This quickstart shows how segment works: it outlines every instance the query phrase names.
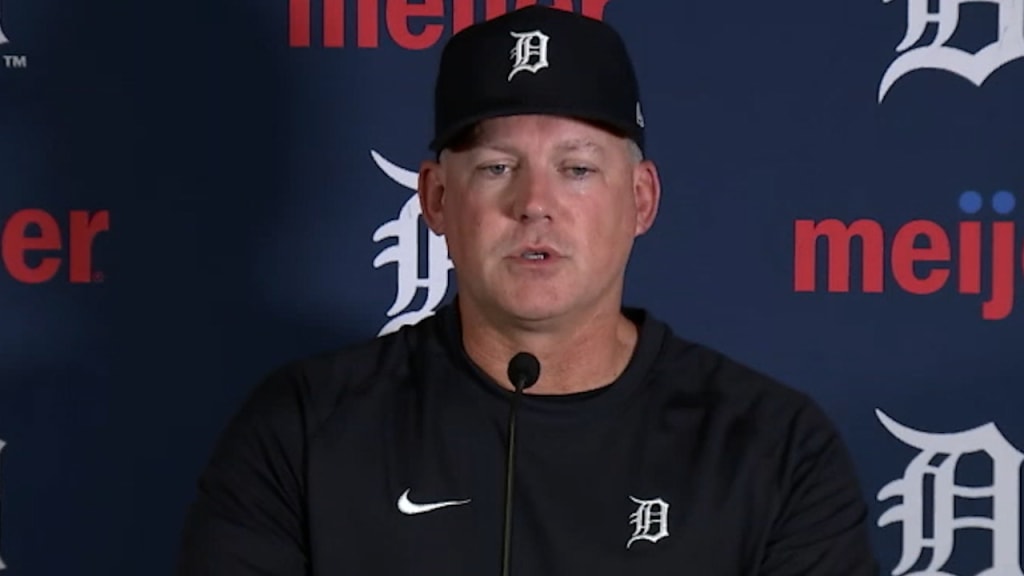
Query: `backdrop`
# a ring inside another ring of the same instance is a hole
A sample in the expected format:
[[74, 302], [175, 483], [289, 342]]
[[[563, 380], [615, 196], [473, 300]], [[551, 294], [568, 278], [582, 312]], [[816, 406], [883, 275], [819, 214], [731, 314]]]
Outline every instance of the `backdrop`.
[[[430, 313], [456, 290], [443, 242], [426, 232], [413, 197], [414, 175], [430, 137], [431, 84], [442, 41], [456, 29], [512, 8], [514, 0], [179, 0], [173, 3], [124, 0], [0, 0], [0, 559], [9, 575], [170, 575], [184, 512], [216, 436], [243, 399], [267, 371], [293, 358], [366, 339]], [[874, 542], [886, 573], [968, 575], [1021, 575], [1021, 472], [1024, 444], [1024, 308], [1024, 234], [1019, 234], [1024, 186], [1024, 0], [908, 0], [671, 2], [664, 0], [560, 0], [554, 4], [602, 18], [620, 29], [637, 63], [651, 155], [660, 165], [665, 197], [655, 229], [639, 241], [628, 277], [627, 302], [650, 308], [678, 331], [813, 395], [834, 418], [852, 450], [870, 507]]]

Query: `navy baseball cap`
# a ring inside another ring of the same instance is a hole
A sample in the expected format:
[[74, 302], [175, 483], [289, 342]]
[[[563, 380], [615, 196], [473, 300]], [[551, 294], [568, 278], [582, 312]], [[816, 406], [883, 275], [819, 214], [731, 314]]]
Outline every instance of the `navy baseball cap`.
[[533, 5], [466, 28], [451, 37], [442, 52], [434, 93], [434, 135], [429, 148], [436, 153], [449, 146], [475, 124], [488, 118], [521, 114], [552, 114], [585, 120], [633, 140], [644, 151], [644, 123], [636, 74], [622, 38], [611, 26], [599, 20], [557, 8]]

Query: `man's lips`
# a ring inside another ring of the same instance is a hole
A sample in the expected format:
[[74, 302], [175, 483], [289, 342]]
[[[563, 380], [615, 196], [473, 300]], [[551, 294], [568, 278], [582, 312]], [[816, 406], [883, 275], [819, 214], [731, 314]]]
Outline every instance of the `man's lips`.
[[547, 245], [526, 245], [519, 247], [510, 253], [508, 257], [516, 260], [528, 262], [550, 262], [564, 257], [559, 251], [552, 247]]

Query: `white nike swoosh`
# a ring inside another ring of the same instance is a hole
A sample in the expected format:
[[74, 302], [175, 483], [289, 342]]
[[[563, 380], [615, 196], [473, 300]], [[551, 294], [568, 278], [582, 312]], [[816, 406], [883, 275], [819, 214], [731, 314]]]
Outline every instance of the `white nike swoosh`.
[[409, 500], [409, 488], [399, 498], [397, 504], [399, 511], [407, 515], [413, 515], [420, 514], [436, 510], [441, 508], [469, 503], [471, 500], [447, 501], [437, 502], [433, 503], [419, 504], [414, 503]]

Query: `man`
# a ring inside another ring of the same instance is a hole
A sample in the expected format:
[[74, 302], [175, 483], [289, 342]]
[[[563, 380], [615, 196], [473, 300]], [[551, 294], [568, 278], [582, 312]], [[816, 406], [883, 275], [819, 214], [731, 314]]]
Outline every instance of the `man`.
[[[459, 287], [456, 302], [416, 325], [353, 347], [292, 363], [267, 378], [232, 421], [200, 480], [198, 497], [189, 513], [178, 568], [180, 576], [431, 575], [611, 576], [657, 574], [795, 576], [858, 576], [878, 573], [868, 545], [866, 508], [849, 458], [833, 426], [811, 399], [704, 347], [681, 339], [650, 313], [622, 305], [624, 271], [635, 238], [651, 228], [661, 193], [657, 169], [645, 155], [643, 115], [634, 70], [619, 36], [604, 23], [564, 11], [531, 6], [460, 32], [444, 48], [435, 94], [435, 160], [422, 163], [418, 188], [425, 220], [447, 240]], [[539, 376], [527, 392], [513, 393], [511, 357], [529, 351], [539, 362]], [[517, 399], [514, 465], [509, 464], [510, 402]]]

